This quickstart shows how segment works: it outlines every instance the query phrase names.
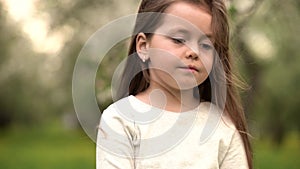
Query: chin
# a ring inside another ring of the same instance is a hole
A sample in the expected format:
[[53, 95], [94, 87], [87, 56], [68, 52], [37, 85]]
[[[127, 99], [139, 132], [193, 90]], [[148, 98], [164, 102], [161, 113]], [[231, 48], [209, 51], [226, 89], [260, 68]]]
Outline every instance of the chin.
[[178, 84], [180, 85], [180, 86], [175, 87], [180, 90], [191, 90], [198, 86], [200, 84], [195, 84], [195, 82], [189, 83], [186, 82]]

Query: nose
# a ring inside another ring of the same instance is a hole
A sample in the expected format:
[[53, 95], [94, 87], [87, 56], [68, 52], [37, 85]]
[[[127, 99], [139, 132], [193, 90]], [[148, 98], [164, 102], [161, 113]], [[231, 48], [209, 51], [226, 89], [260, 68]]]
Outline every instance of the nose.
[[199, 58], [198, 54], [192, 49], [188, 47], [187, 46], [187, 50], [185, 56], [187, 59], [198, 60]]

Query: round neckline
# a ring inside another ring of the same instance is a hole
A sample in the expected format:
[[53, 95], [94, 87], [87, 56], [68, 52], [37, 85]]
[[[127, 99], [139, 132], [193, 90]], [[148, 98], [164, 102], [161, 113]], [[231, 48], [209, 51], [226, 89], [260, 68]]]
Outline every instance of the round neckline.
[[136, 97], [137, 96], [131, 95], [127, 96], [129, 97], [129, 101], [131, 99], [139, 103], [140, 105], [141, 103], [143, 107], [144, 106], [148, 108], [154, 108], [156, 109], [164, 112], [167, 113], [178, 115], [190, 113], [198, 112], [199, 109], [202, 104], [203, 106], [203, 102], [200, 102], [200, 104], [194, 108], [190, 110], [181, 112], [175, 112], [162, 109], [149, 104], [144, 102]]

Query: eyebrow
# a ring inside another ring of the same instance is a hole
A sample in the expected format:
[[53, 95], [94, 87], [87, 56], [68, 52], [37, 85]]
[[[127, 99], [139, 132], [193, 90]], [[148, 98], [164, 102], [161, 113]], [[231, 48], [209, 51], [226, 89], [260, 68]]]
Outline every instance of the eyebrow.
[[[170, 34], [174, 33], [178, 33], [189, 34], [189, 31], [183, 28], [173, 28], [175, 29], [171, 29], [169, 33], [172, 33]], [[201, 39], [200, 37], [201, 41], [203, 39], [210, 39], [212, 42], [213, 38], [212, 33], [208, 33], [206, 34], [202, 34]]]
[[173, 33], [178, 33], [189, 34], [189, 31], [185, 29], [181, 28], [176, 28], [172, 29], [168, 32], [172, 34]]
[[211, 33], [207, 34], [204, 35], [207, 37], [207, 38], [212, 39], [213, 37]]
[[208, 40], [213, 41], [213, 37], [211, 33], [207, 34], [202, 35], [200, 39], [202, 40], [205, 39], [210, 39]]

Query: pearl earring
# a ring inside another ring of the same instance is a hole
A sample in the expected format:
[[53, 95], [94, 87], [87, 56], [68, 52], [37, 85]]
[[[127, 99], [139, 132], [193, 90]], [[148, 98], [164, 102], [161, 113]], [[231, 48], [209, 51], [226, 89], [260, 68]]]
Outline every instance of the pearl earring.
[[143, 63], [144, 62], [145, 64], [146, 58], [146, 57], [144, 53], [140, 52], [138, 52], [138, 54], [140, 57]]

